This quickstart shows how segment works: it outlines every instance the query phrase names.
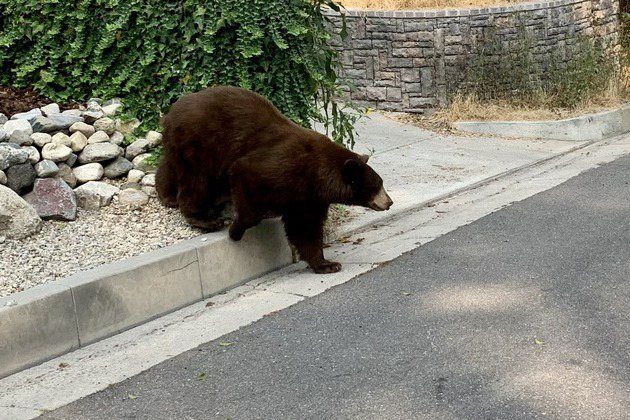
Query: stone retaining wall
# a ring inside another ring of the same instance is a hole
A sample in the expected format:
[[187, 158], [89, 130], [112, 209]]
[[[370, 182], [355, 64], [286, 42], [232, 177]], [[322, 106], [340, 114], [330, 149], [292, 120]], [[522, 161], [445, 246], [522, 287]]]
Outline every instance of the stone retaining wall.
[[[347, 21], [349, 36], [343, 41], [338, 37], [333, 38], [332, 45], [342, 53], [342, 76], [356, 88], [351, 94], [352, 99], [362, 105], [383, 110], [423, 113], [447, 104], [448, 99], [462, 80], [467, 63], [479, 43], [493, 34], [503, 43], [515, 42], [522, 34], [523, 28], [535, 37], [534, 58], [544, 66], [554, 50], [573, 44], [582, 35], [601, 40], [605, 48], [611, 49], [619, 44], [618, 0], [557, 0], [479, 9], [408, 11], [347, 11]], [[332, 16], [332, 24], [337, 28], [341, 28], [341, 18]]]

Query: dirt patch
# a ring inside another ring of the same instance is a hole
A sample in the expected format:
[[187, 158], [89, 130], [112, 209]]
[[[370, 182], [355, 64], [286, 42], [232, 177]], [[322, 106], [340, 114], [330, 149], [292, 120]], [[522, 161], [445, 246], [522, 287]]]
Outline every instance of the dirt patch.
[[505, 5], [519, 3], [524, 3], [527, 1], [515, 0], [340, 0], [341, 5], [349, 9], [387, 10], [433, 9], [458, 8], [466, 8], [483, 7]]
[[[18, 89], [10, 87], [6, 87], [0, 86], [0, 113], [4, 113], [8, 118], [17, 113], [24, 112], [50, 104], [52, 101], [40, 95], [32, 89]], [[62, 110], [72, 108], [76, 103], [68, 102], [70, 103], [59, 104]]]

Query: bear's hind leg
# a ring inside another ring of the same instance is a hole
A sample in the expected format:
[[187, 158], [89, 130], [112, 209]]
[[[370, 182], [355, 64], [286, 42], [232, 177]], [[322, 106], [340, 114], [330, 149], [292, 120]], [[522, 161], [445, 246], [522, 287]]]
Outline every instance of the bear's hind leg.
[[249, 176], [246, 163], [240, 162], [236, 162], [232, 167], [230, 171], [230, 177], [231, 193], [235, 217], [229, 229], [229, 235], [232, 240], [239, 241], [246, 231], [246, 230], [259, 224], [262, 219], [261, 215], [256, 209], [250, 199], [251, 195], [250, 189], [256, 189], [253, 185], [255, 179], [255, 175]]
[[341, 270], [341, 263], [325, 260], [323, 252], [323, 239], [324, 225], [328, 210], [328, 206], [314, 207], [306, 207], [289, 210], [283, 217], [283, 220], [288, 239], [297, 249], [301, 259], [307, 262], [313, 271], [320, 274], [334, 273]]

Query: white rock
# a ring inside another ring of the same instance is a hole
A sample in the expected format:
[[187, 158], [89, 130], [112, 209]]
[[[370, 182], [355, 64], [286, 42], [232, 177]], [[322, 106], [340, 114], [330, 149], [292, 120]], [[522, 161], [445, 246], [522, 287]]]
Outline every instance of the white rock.
[[146, 139], [149, 143], [151, 147], [155, 147], [161, 144], [162, 142], [162, 134], [156, 131], [149, 131], [146, 135]]
[[20, 164], [27, 162], [29, 157], [28, 152], [20, 148], [17, 144], [9, 143], [0, 143], [0, 170], [5, 170], [12, 166]]
[[73, 173], [76, 179], [79, 184], [85, 183], [91, 181], [97, 181], [103, 178], [104, 170], [103, 166], [99, 163], [91, 163], [73, 168]]
[[55, 162], [62, 162], [67, 160], [72, 154], [72, 149], [69, 147], [62, 144], [48, 143], [42, 149], [42, 156], [44, 159], [51, 160]]
[[114, 195], [120, 192], [118, 188], [105, 182], [91, 181], [75, 189], [79, 206], [88, 210], [96, 210], [101, 207], [109, 205]]
[[151, 159], [151, 153], [146, 153], [138, 156], [134, 158], [132, 162], [134, 166], [134, 168], [142, 171], [146, 173], [155, 173], [156, 169], [155, 167], [151, 165], [147, 162], [150, 157]]
[[10, 189], [4, 186], [0, 186], [0, 235], [10, 239], [21, 239], [32, 235], [40, 231], [42, 226], [42, 222], [35, 209], [31, 206], [16, 193]]
[[141, 181], [141, 185], [146, 186], [155, 187], [156, 183], [155, 178], [155, 174], [149, 174], [145, 176], [144, 176]]
[[5, 173], [5, 172], [0, 170], [0, 185], [6, 185], [7, 181], [7, 177]]
[[137, 156], [144, 153], [148, 152], [152, 147], [148, 139], [141, 138], [128, 145], [126, 149], [125, 156], [127, 159], [132, 160]]
[[102, 107], [102, 111], [106, 117], [110, 117], [115, 115], [122, 106], [122, 104], [117, 103], [115, 104], [108, 105]]
[[104, 114], [102, 111], [84, 111], [82, 115], [86, 123], [90, 124], [95, 122], [97, 120], [103, 118]]
[[87, 138], [89, 138], [96, 131], [94, 127], [86, 123], [82, 122], [75, 122], [69, 129], [71, 133], [80, 132]]
[[130, 170], [127, 176], [127, 181], [131, 183], [140, 183], [143, 178], [146, 174], [144, 172], [136, 169], [131, 169], [133, 170]]
[[124, 135], [118, 131], [115, 131], [110, 137], [110, 142], [119, 146], [123, 144], [124, 140]]
[[134, 189], [125, 189], [119, 193], [118, 199], [121, 204], [128, 205], [135, 208], [141, 207], [149, 202], [149, 195], [143, 191]]
[[109, 142], [110, 138], [107, 133], [101, 130], [102, 131], [97, 131], [93, 134], [87, 139], [88, 144], [91, 144], [105, 142]]
[[16, 119], [14, 120], [10, 120], [5, 123], [2, 128], [10, 138], [13, 133], [15, 130], [24, 131], [29, 135], [33, 134], [33, 130], [28, 120], [20, 119]]
[[52, 137], [50, 134], [46, 133], [35, 133], [31, 135], [31, 139], [35, 145], [41, 148], [42, 147], [46, 144], [51, 143], [52, 141]]
[[39, 152], [37, 148], [33, 146], [23, 146], [22, 149], [26, 151], [29, 155], [28, 160], [31, 164], [35, 165], [37, 163], [41, 160], [41, 157]]
[[93, 125], [94, 125], [95, 130], [99, 131], [100, 130], [105, 132], [109, 135], [113, 134], [116, 130], [116, 125], [115, 121], [110, 118], [106, 117], [96, 120]]
[[157, 197], [157, 191], [155, 187], [148, 186], [144, 186], [140, 189], [144, 192], [150, 197], [154, 198]]
[[53, 103], [40, 108], [43, 114], [43, 115], [47, 116], [55, 114], [59, 114], [61, 112], [60, 109], [59, 105], [57, 103]]
[[66, 110], [61, 113], [63, 115], [67, 115], [77, 117], [82, 117], [83, 115], [83, 111], [78, 109], [73, 109], [69, 110]]
[[63, 145], [69, 147], [71, 147], [71, 140], [69, 136], [61, 132], [59, 132], [52, 136], [52, 143], [59, 145]]
[[78, 153], [82, 151], [88, 144], [88, 140], [86, 136], [80, 131], [75, 131], [70, 137], [70, 146], [73, 152]]

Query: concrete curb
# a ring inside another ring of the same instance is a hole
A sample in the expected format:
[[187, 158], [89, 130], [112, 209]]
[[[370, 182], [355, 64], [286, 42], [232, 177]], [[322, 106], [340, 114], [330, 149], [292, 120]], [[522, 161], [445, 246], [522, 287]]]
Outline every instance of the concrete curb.
[[494, 135], [502, 137], [537, 138], [570, 141], [584, 141], [599, 140], [630, 132], [630, 104], [626, 104], [615, 110], [561, 120], [534, 121], [462, 121], [454, 123], [454, 127], [461, 131], [479, 134]]
[[247, 232], [239, 243], [232, 242], [224, 232], [208, 234], [148, 253], [86, 271], [50, 284], [41, 285], [25, 291], [0, 298], [0, 378], [128, 329], [241, 284], [292, 263], [292, 255], [280, 220], [267, 220]]

